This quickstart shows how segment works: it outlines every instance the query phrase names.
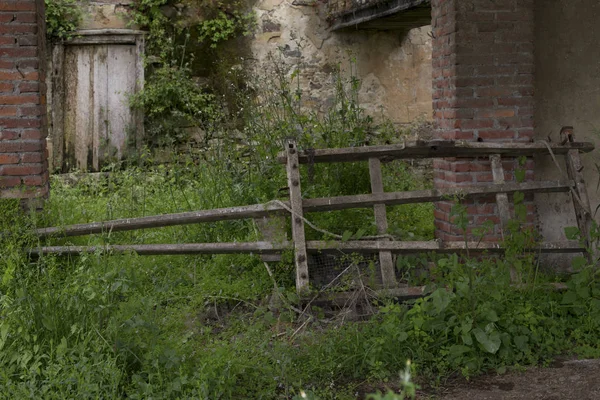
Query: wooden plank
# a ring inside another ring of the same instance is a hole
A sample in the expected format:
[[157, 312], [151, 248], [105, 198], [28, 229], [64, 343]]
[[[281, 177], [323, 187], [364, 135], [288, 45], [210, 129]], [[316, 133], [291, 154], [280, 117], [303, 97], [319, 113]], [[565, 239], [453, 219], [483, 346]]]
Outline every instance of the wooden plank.
[[244, 242], [240, 243], [208, 243], [186, 244], [157, 244], [135, 245], [117, 245], [95, 246], [48, 246], [30, 249], [28, 254], [37, 255], [45, 255], [49, 254], [66, 255], [77, 255], [96, 252], [125, 253], [134, 252], [140, 255], [179, 255], [202, 254], [242, 254], [246, 253], [267, 254], [278, 254], [290, 248], [291, 244], [288, 242], [274, 244], [270, 242]]
[[[428, 252], [443, 253], [450, 253], [469, 250], [470, 253], [479, 253], [483, 252], [498, 253], [503, 253], [500, 243], [480, 242], [449, 242], [442, 244], [437, 241], [408, 241], [404, 242], [396, 241], [307, 241], [306, 245], [308, 252], [337, 252], [350, 253], [354, 252], [361, 253], [377, 253], [381, 251], [391, 251], [392, 253], [407, 254], [411, 254]], [[574, 253], [581, 252], [583, 248], [577, 241], [565, 241], [563, 242], [550, 242], [542, 243], [537, 247], [530, 250], [531, 252], [552, 253]]]
[[[134, 91], [136, 95], [140, 93], [144, 90], [145, 74], [144, 58], [145, 54], [145, 35], [137, 35], [135, 45], [136, 49], [135, 62], [135, 86]], [[135, 145], [136, 153], [140, 154], [143, 148], [145, 132], [144, 123], [144, 111], [140, 108], [132, 109], [132, 115], [135, 132]], [[138, 157], [142, 163], [142, 157]]]
[[[548, 148], [545, 143], [478, 142], [456, 141], [410, 141], [400, 144], [380, 146], [369, 146], [331, 149], [320, 149], [314, 150], [314, 155], [300, 154], [298, 159], [302, 165], [311, 162], [319, 163], [324, 162], [346, 162], [365, 161], [371, 158], [378, 158], [382, 160], [401, 159], [430, 158], [463, 157], [473, 158], [499, 154], [503, 156], [531, 156], [535, 154], [549, 154]], [[565, 154], [570, 150], [576, 150], [582, 152], [591, 152], [594, 148], [594, 144], [585, 142], [572, 142], [564, 145], [558, 144], [548, 144], [554, 154]], [[282, 164], [286, 164], [286, 155], [281, 153], [277, 160]]]
[[68, 45], [86, 45], [109, 44], [135, 44], [137, 35], [103, 35], [101, 36], [84, 36], [74, 37], [65, 42]]
[[[326, 292], [314, 298], [305, 298], [304, 300], [310, 301], [311, 305], [321, 306], [325, 305], [339, 307], [346, 307], [350, 305], [358, 299], [365, 299], [365, 295], [366, 294], [354, 291], [348, 291], [344, 292]], [[426, 290], [425, 286], [420, 286], [416, 287], [407, 287], [369, 291], [369, 299], [388, 298], [392, 298], [406, 300], [418, 298], [423, 296], [426, 294]]]
[[273, 204], [258, 204], [255, 205], [188, 212], [135, 218], [120, 219], [109, 221], [71, 225], [63, 227], [54, 227], [37, 229], [35, 233], [41, 238], [56, 236], [77, 236], [110, 232], [127, 231], [141, 229], [182, 225], [206, 222], [212, 222], [232, 220], [247, 218], [260, 218], [275, 213], [285, 213], [286, 211], [281, 205]]
[[[391, 251], [383, 251], [379, 253], [379, 257], [383, 286], [388, 288], [397, 286], [394, 264]], [[383, 180], [380, 160], [376, 158], [371, 158], [369, 161], [369, 169], [372, 193], [375, 194], [379, 194], [384, 193]], [[387, 234], [388, 224], [385, 204], [376, 204], [373, 206], [376, 226], [378, 234]]]
[[[78, 236], [108, 232], [115, 232], [191, 224], [198, 223], [223, 221], [250, 218], [261, 218], [274, 213], [286, 213], [290, 203], [284, 202], [285, 207], [276, 203], [271, 203], [207, 210], [114, 220], [57, 227], [40, 228], [35, 231], [36, 235], [41, 238], [56, 236]], [[308, 212], [338, 210], [352, 208], [370, 208], [376, 204], [395, 205], [438, 201], [464, 194], [468, 197], [501, 193], [513, 193], [518, 190], [525, 193], [534, 192], [568, 192], [573, 182], [558, 182], [543, 182], [507, 183], [501, 185], [486, 187], [473, 187], [451, 188], [406, 192], [399, 192], [344, 196], [303, 200], [303, 211]]]
[[296, 287], [299, 294], [305, 292], [309, 289], [308, 260], [305, 242], [305, 234], [303, 208], [301, 193], [300, 172], [298, 158], [298, 150], [295, 141], [290, 140], [286, 143], [287, 161], [286, 166], [290, 200], [292, 235], [294, 245], [296, 272]]
[[[501, 231], [503, 239], [511, 217], [508, 196], [505, 192], [496, 194], [496, 199], [501, 225]], [[500, 185], [505, 183], [504, 174], [501, 155], [497, 154], [490, 156], [491, 165], [494, 183]]]
[[502, 193], [510, 194], [519, 191], [524, 193], [559, 192], [568, 192], [573, 182], [556, 181], [558, 182], [534, 181], [536, 182], [512, 183], [505, 183], [500, 185], [480, 186], [471, 186], [403, 192], [396, 192], [333, 197], [327, 198], [308, 199], [304, 200], [304, 211], [309, 212], [339, 210], [351, 208], [368, 208], [376, 204], [395, 205], [441, 201], [459, 195], [469, 197]]
[[49, 129], [49, 143], [51, 146], [49, 157], [49, 168], [51, 173], [57, 170], [62, 170], [64, 153], [64, 126], [65, 94], [64, 72], [65, 50], [63, 43], [55, 43], [52, 49], [52, 64], [50, 72], [51, 76], [49, 92], [49, 100], [52, 105], [50, 115], [51, 120], [48, 125]]
[[[275, 254], [294, 248], [293, 244], [289, 242], [274, 243], [266, 242], [242, 242], [240, 243], [212, 243], [178, 244], [117, 245], [95, 246], [44, 246], [27, 250], [32, 255], [45, 255], [49, 254], [68, 255], [77, 255], [99, 251], [104, 252], [120, 253], [135, 252], [140, 255], [174, 255], [207, 254]], [[376, 253], [380, 251], [390, 251], [394, 253], [412, 254], [425, 252], [446, 253], [452, 253], [466, 250], [465, 244], [461, 242], [450, 242], [443, 245], [436, 241], [395, 242], [391, 241], [306, 241], [306, 250], [311, 253], [328, 252], [341, 253]], [[531, 249], [532, 252], [551, 253], [577, 253], [586, 250], [576, 241], [566, 241], [562, 242], [549, 242], [540, 244], [538, 248]], [[500, 253], [504, 251], [498, 243], [474, 243], [468, 243], [470, 253], [486, 252], [495, 253]]]
[[[567, 164], [567, 174], [575, 183], [573, 190], [571, 193], [578, 226], [581, 236], [585, 242], [586, 248], [592, 250], [591, 252], [586, 252], [589, 262], [593, 262], [593, 255], [595, 252], [592, 248], [593, 244], [591, 234], [593, 219], [592, 221], [590, 202], [582, 172], [583, 168], [579, 152], [571, 149], [567, 154], [566, 158]], [[566, 135], [570, 144], [573, 139], [572, 127], [564, 127], [560, 133]]]

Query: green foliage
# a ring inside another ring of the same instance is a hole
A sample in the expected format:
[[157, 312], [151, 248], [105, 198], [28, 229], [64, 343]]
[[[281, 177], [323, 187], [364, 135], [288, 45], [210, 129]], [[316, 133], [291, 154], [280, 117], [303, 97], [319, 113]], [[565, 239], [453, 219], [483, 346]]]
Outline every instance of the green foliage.
[[[28, 233], [31, 226], [63, 224], [237, 205], [248, 198], [249, 188], [236, 181], [237, 175], [210, 163], [198, 163], [190, 154], [170, 165], [118, 170], [103, 178], [85, 178], [74, 186], [52, 179], [53, 194], [43, 214], [24, 217], [17, 202], [2, 202], [2, 235], [0, 270], [6, 277], [0, 289], [0, 385], [6, 398], [265, 398], [304, 398], [334, 399], [353, 399], [360, 381], [404, 388], [404, 394], [374, 394], [372, 398], [393, 399], [414, 393], [414, 386], [405, 385], [407, 373], [434, 382], [457, 372], [469, 377], [481, 372], [542, 363], [557, 354], [572, 351], [587, 356], [599, 355], [600, 293], [597, 269], [584, 258], [575, 259], [576, 272], [566, 283], [566, 292], [550, 291], [542, 274], [522, 273], [522, 285], [511, 287], [509, 269], [519, 259], [525, 272], [535, 268], [515, 238], [510, 258], [485, 257], [474, 261], [455, 254], [435, 258], [427, 297], [402, 304], [379, 300], [379, 311], [367, 321], [351, 323], [324, 320], [316, 308], [299, 313], [289, 306], [298, 306], [294, 295], [293, 267], [288, 260], [272, 267], [279, 292], [288, 300], [276, 308], [267, 300], [274, 286], [260, 259], [253, 256], [143, 257], [133, 254], [115, 255], [100, 251], [77, 258], [45, 257], [29, 260], [20, 249], [35, 242]], [[53, 244], [172, 243], [257, 240], [257, 233], [250, 220], [163, 228], [69, 239], [53, 239]], [[407, 371], [406, 359], [414, 361]]]
[[[218, 48], [229, 40], [249, 34], [255, 25], [255, 14], [246, 10], [246, 5], [240, 1], [226, 2], [204, 2], [197, 0], [185, 2], [176, 2], [165, 0], [139, 0], [134, 3], [134, 8], [130, 14], [132, 24], [148, 31], [146, 38], [146, 55], [147, 75], [144, 89], [132, 99], [133, 106], [144, 110], [146, 119], [147, 144], [152, 147], [160, 147], [184, 144], [188, 142], [193, 132], [199, 132], [206, 144], [215, 130], [211, 125], [222, 116], [223, 103], [216, 101], [214, 84], [199, 85], [192, 71], [196, 53], [210, 54], [210, 58], [215, 60], [214, 67], [219, 69], [219, 59], [216, 55]], [[177, 15], [171, 15], [164, 10], [189, 7], [196, 8], [203, 18], [186, 17], [183, 13], [173, 11]]]
[[81, 5], [81, 1], [77, 0], [45, 0], [45, 9], [47, 34], [49, 38], [58, 39], [60, 40], [69, 39], [77, 28], [82, 17]]
[[252, 12], [248, 13], [243, 13], [236, 9], [233, 13], [227, 14], [221, 10], [214, 18], [202, 22], [199, 28], [199, 36], [200, 40], [209, 42], [211, 48], [215, 48], [222, 42], [239, 35], [247, 36], [251, 31], [255, 24], [255, 16]]
[[206, 143], [210, 138], [208, 133], [214, 130], [210, 127], [220, 118], [220, 111], [216, 105], [215, 96], [201, 89], [192, 79], [189, 69], [166, 65], [155, 71], [143, 90], [132, 99], [133, 106], [144, 110], [146, 121], [145, 139], [147, 144], [153, 147], [170, 147], [178, 143], [185, 143], [189, 138], [191, 129], [199, 129], [205, 133], [203, 139]]

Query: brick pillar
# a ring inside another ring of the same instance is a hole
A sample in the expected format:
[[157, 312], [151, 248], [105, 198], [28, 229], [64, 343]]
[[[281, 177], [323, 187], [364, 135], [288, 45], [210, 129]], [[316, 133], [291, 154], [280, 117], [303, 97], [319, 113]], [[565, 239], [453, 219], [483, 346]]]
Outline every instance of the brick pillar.
[[45, 110], [45, 45], [44, 0], [0, 0], [0, 198], [11, 198], [32, 199], [45, 197], [48, 192], [48, 171], [45, 139], [46, 135]]
[[[433, 56], [433, 104], [437, 138], [441, 139], [489, 142], [527, 142], [532, 140], [534, 135], [533, 115], [534, 103], [533, 91], [534, 77], [534, 19], [533, 0], [432, 0]], [[493, 182], [489, 160], [483, 159], [440, 159], [434, 161], [434, 183], [436, 187], [468, 186]], [[480, 198], [467, 204], [471, 226], [479, 226], [489, 219], [496, 224], [494, 230], [484, 240], [498, 240], [501, 236], [494, 198]], [[463, 241], [462, 232], [452, 223], [450, 218], [451, 202], [437, 202], [435, 212], [437, 237], [445, 241]], [[515, 181], [514, 171], [518, 166], [517, 160], [506, 160], [503, 164], [506, 181]], [[526, 160], [526, 179], [533, 180], [533, 160]], [[534, 213], [533, 204], [528, 204], [529, 221], [533, 223]]]

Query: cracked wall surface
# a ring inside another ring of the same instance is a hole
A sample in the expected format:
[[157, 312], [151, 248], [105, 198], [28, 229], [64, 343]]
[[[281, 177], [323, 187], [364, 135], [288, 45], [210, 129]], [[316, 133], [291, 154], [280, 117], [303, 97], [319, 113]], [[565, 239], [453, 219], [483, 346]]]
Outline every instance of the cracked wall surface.
[[261, 66], [269, 62], [269, 53], [282, 60], [290, 71], [299, 66], [300, 72], [300, 84], [307, 106], [323, 112], [333, 102], [335, 80], [333, 74], [339, 64], [347, 77], [353, 75], [360, 80], [359, 101], [369, 114], [377, 118], [383, 115], [398, 124], [412, 123], [417, 120], [430, 121], [432, 117], [431, 78], [431, 27], [427, 26], [406, 31], [347, 30], [342, 32], [331, 32], [327, 21], [326, 6], [319, 2], [296, 0], [259, 0], [254, 8], [258, 18], [258, 28], [251, 45], [252, 54], [258, 71], [264, 70]]

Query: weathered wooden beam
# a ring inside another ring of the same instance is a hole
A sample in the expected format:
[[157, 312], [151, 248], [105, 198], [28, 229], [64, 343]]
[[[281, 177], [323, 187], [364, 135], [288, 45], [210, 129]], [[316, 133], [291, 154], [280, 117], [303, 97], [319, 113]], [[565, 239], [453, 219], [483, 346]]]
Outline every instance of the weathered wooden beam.
[[[299, 155], [300, 164], [328, 162], [346, 162], [365, 161], [372, 157], [389, 160], [398, 159], [465, 157], [472, 158], [489, 156], [495, 154], [499, 154], [503, 156], [531, 156], [535, 154], [549, 154], [548, 148], [545, 143], [483, 142], [451, 141], [437, 141], [408, 141], [402, 144], [379, 146], [370, 146], [330, 149], [319, 149], [312, 151], [310, 155], [303, 153]], [[571, 142], [563, 145], [559, 144], [548, 144], [554, 154], [565, 154], [572, 149], [581, 152], [591, 152], [594, 148], [594, 144], [586, 142]], [[278, 158], [279, 163], [286, 164], [286, 155], [282, 153]]]
[[65, 255], [78, 255], [88, 253], [102, 252], [115, 253], [125, 253], [134, 252], [140, 255], [179, 255], [202, 254], [243, 254], [247, 253], [266, 254], [278, 254], [293, 247], [289, 242], [280, 243], [260, 242], [243, 242], [241, 243], [207, 243], [185, 244], [157, 244], [135, 245], [117, 245], [95, 246], [47, 246], [30, 249], [29, 252], [32, 255], [46, 255], [50, 254]]
[[534, 181], [521, 183], [505, 183], [500, 185], [455, 187], [405, 192], [395, 192], [333, 197], [327, 198], [305, 199], [303, 205], [306, 212], [338, 210], [352, 208], [368, 208], [376, 204], [397, 205], [415, 203], [432, 202], [446, 200], [455, 196], [463, 196], [470, 197], [503, 193], [511, 194], [517, 191], [529, 193], [568, 192], [573, 182], [557, 181], [559, 182]]
[[[289, 208], [289, 203], [280, 204], [273, 202], [271, 203], [207, 210], [124, 219], [37, 229], [34, 233], [41, 238], [51, 237], [78, 236], [111, 232], [116, 232], [208, 222], [212, 222], [251, 218], [261, 218], [274, 213], [287, 213], [286, 207]], [[302, 201], [303, 212], [311, 212], [337, 210], [352, 208], [370, 208], [376, 204], [395, 205], [439, 201], [458, 195], [464, 195], [468, 197], [501, 193], [513, 193], [518, 190], [524, 193], [537, 192], [567, 192], [574, 182], [540, 182], [508, 183], [483, 187], [464, 187], [402, 192], [383, 193], [311, 199], [306, 199]]]
[[308, 297], [302, 300], [310, 301], [312, 305], [320, 306], [327, 305], [332, 305], [336, 307], [346, 307], [351, 306], [354, 302], [367, 300], [364, 295], [368, 295], [368, 299], [387, 298], [393, 298], [403, 300], [407, 300], [422, 297], [427, 294], [426, 287], [424, 286], [408, 287], [406, 287], [385, 289], [370, 291], [368, 293], [352, 291], [338, 292], [325, 292], [315, 298]]
[[[511, 217], [509, 202], [507, 193], [498, 193], [496, 196], [496, 201], [501, 224], [501, 231], [503, 239]], [[504, 172], [502, 165], [502, 157], [498, 154], [490, 156], [492, 172], [494, 183], [500, 185], [505, 183]]]
[[79, 236], [83, 235], [135, 230], [139, 229], [163, 227], [208, 222], [212, 222], [232, 220], [247, 218], [260, 218], [276, 212], [285, 213], [286, 211], [282, 206], [277, 204], [258, 204], [254, 205], [189, 212], [134, 218], [121, 219], [109, 221], [70, 225], [63, 227], [53, 227], [36, 229], [35, 233], [42, 238], [54, 236]]
[[[45, 255], [49, 254], [68, 255], [75, 255], [98, 252], [123, 253], [134, 252], [140, 255], [179, 255], [202, 254], [276, 254], [294, 248], [294, 244], [290, 242], [273, 243], [267, 242], [241, 242], [239, 243], [211, 243], [177, 244], [116, 245], [94, 246], [46, 246], [34, 248], [27, 251], [32, 255]], [[328, 252], [341, 253], [377, 253], [381, 251], [389, 251], [393, 253], [410, 254], [427, 252], [444, 253], [451, 253], [464, 251], [468, 247], [470, 253], [479, 253], [483, 252], [500, 253], [504, 251], [499, 243], [455, 242], [450, 242], [443, 244], [437, 241], [409, 241], [405, 242], [395, 241], [306, 241], [306, 250], [310, 253]], [[548, 242], [539, 244], [538, 247], [530, 249], [531, 252], [552, 253], [576, 253], [586, 250], [576, 241], [565, 241], [561, 242]]]
[[[567, 174], [575, 183], [571, 195], [580, 234], [585, 241], [585, 245], [589, 250], [585, 254], [591, 264], [593, 261], [593, 254], [597, 253], [593, 248], [594, 245], [591, 233], [593, 222], [589, 198], [582, 172], [584, 168], [578, 151], [571, 150], [566, 154], [567, 168]], [[560, 134], [567, 137], [568, 143], [573, 143], [574, 137], [572, 127], [563, 127]]]
[[[392, 253], [407, 254], [411, 254], [428, 252], [443, 253], [452, 253], [469, 250], [470, 253], [479, 253], [483, 252], [498, 253], [505, 252], [500, 243], [480, 242], [448, 242], [443, 244], [437, 241], [408, 241], [404, 242], [398, 241], [308, 241], [306, 245], [309, 252], [377, 253], [381, 251], [391, 251]], [[564, 241], [562, 242], [548, 242], [539, 244], [538, 247], [530, 249], [531, 252], [552, 253], [576, 253], [582, 251], [582, 246], [576, 241]]]
[[[397, 284], [392, 253], [388, 251], [383, 251], [379, 253], [380, 268], [382, 276], [382, 280], [383, 286], [388, 288], [397, 286]], [[383, 179], [380, 160], [377, 158], [371, 158], [369, 161], [369, 168], [372, 194], [379, 194], [384, 193]], [[374, 215], [378, 235], [387, 234], [388, 226], [386, 208], [386, 204], [374, 204]]]
[[[431, 23], [431, 9], [430, 0], [390, 0], [386, 1], [371, 1], [363, 2], [363, 5], [354, 6], [334, 12], [334, 21], [331, 28], [333, 31], [351, 27], [355, 27], [370, 22], [400, 15], [415, 8], [424, 9], [424, 14], [428, 17], [417, 23], [413, 22], [412, 27], [427, 25]], [[407, 17], [406, 24], [411, 21]]]
[[286, 168], [290, 200], [292, 235], [294, 246], [294, 253], [296, 269], [296, 287], [298, 293], [306, 292], [309, 288], [308, 257], [307, 257], [305, 232], [303, 210], [303, 204], [301, 192], [300, 173], [298, 158], [298, 149], [295, 141], [291, 140], [286, 142], [287, 161]]

